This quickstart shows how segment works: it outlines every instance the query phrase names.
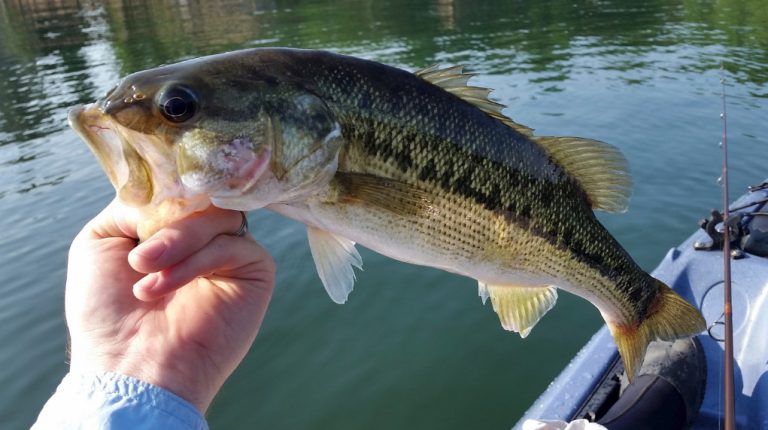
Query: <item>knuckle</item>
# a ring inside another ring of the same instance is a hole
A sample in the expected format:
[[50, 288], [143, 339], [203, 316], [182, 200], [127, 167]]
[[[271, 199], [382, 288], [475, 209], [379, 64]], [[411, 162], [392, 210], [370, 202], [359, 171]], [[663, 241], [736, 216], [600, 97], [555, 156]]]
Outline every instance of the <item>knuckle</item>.
[[277, 266], [273, 258], [269, 253], [263, 252], [264, 256], [262, 262], [265, 271], [267, 271], [273, 276], [275, 276], [277, 271]]

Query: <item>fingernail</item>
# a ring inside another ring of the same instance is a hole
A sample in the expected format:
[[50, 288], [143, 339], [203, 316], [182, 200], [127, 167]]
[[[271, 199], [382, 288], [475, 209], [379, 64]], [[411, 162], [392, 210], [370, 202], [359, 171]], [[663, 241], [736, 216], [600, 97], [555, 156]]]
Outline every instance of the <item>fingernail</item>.
[[154, 239], [155, 240], [150, 240], [139, 245], [134, 251], [139, 254], [143, 257], [149, 260], [156, 260], [164, 253], [167, 248], [166, 244], [162, 240]]
[[158, 283], [159, 277], [156, 273], [152, 273], [147, 275], [134, 284], [133, 289], [135, 291], [141, 290], [146, 292], [152, 290], [156, 285]]

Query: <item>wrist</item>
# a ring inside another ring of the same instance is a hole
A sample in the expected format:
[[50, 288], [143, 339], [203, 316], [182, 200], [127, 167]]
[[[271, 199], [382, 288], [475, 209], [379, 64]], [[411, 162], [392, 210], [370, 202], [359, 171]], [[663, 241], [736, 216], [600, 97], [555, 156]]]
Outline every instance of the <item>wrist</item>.
[[66, 375], [40, 413], [32, 429], [77, 428], [90, 428], [96, 426], [114, 428], [145, 428], [199, 430], [207, 430], [208, 426], [202, 413], [193, 405], [169, 391], [129, 376], [111, 372], [77, 371], [72, 370]]
[[73, 344], [70, 368], [71, 372], [80, 374], [97, 373], [111, 373], [127, 376], [161, 388], [170, 392], [193, 405], [201, 414], [205, 413], [220, 387], [221, 383], [212, 382], [203, 368], [191, 366], [183, 360], [174, 360], [168, 357], [162, 358], [145, 354], [136, 354], [129, 350], [120, 353], [90, 352], [79, 350]]

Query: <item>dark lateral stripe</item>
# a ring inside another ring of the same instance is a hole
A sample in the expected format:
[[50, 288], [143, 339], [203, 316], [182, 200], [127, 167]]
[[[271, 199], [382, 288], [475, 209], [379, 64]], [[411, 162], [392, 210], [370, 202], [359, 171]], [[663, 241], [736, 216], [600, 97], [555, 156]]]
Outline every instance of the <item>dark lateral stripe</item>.
[[[361, 143], [368, 154], [398, 166], [404, 172], [409, 172], [421, 181], [433, 184], [443, 190], [466, 198], [493, 212], [502, 212], [507, 221], [527, 230], [560, 249], [567, 250], [579, 261], [596, 270], [606, 278], [619, 281], [625, 271], [620, 268], [627, 263], [622, 255], [609, 256], [606, 251], [616, 242], [595, 220], [583, 191], [571, 179], [555, 184], [532, 177], [501, 163], [482, 158], [469, 152], [468, 148], [427, 138], [416, 131], [403, 133], [395, 138], [407, 143], [402, 145], [392, 144], [392, 133], [376, 132], [385, 128], [385, 124], [377, 124], [371, 127], [356, 128], [348, 124], [341, 129], [344, 135]], [[481, 183], [482, 188], [473, 185], [473, 175], [479, 175], [474, 169], [485, 169], [493, 174], [486, 174], [487, 181]], [[427, 158], [416, 159], [413, 148], [419, 147], [421, 154], [430, 154]], [[437, 164], [444, 166], [444, 171], [438, 171]], [[628, 288], [630, 294], [635, 293], [636, 288]], [[578, 202], [580, 193], [585, 202]], [[472, 167], [463, 169], [457, 167], [463, 165]], [[554, 206], [560, 206], [557, 210], [553, 210]], [[594, 241], [607, 242], [595, 244]], [[579, 236], [579, 232], [588, 234]]]

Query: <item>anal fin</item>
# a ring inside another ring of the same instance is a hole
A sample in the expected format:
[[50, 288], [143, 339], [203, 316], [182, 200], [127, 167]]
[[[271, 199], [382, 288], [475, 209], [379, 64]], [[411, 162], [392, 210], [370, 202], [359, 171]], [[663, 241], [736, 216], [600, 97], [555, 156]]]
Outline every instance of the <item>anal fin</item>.
[[526, 337], [541, 318], [555, 305], [557, 298], [557, 290], [554, 286], [526, 287], [511, 285], [491, 285], [479, 281], [479, 290], [481, 298], [487, 295], [491, 298], [494, 311], [498, 314], [503, 328], [510, 331], [518, 332], [522, 338]]
[[362, 269], [362, 260], [355, 247], [355, 242], [345, 238], [323, 230], [308, 226], [307, 230], [310, 249], [320, 278], [331, 299], [336, 303], [341, 304], [345, 303], [354, 286], [355, 277], [353, 266]]
[[490, 295], [487, 284], [486, 284], [482, 282], [478, 281], [478, 294], [482, 301], [483, 305], [485, 305]]

